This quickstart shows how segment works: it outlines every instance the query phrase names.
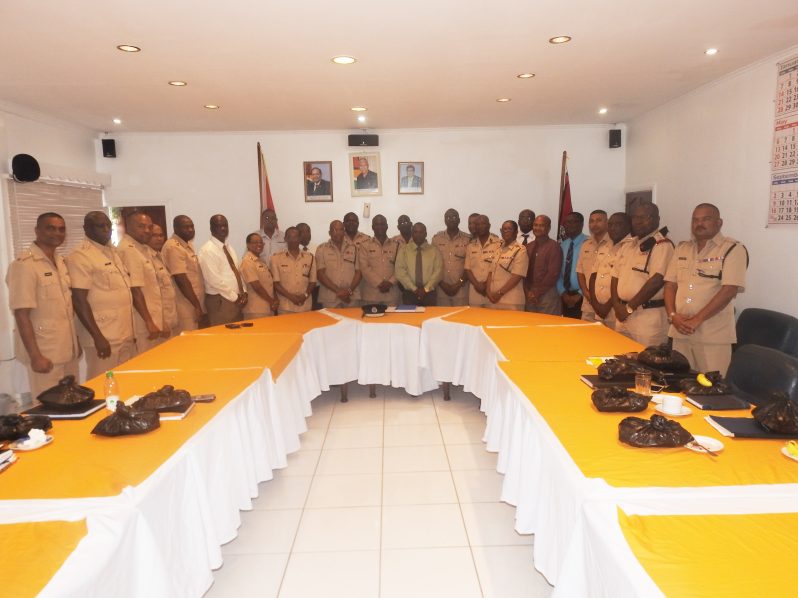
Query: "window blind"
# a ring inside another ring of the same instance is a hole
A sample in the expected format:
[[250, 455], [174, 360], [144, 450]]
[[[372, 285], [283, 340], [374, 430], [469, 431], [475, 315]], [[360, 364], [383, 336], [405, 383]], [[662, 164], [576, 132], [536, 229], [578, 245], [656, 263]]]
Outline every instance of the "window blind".
[[38, 215], [47, 212], [56, 212], [65, 219], [67, 235], [64, 245], [59, 250], [62, 256], [67, 254], [84, 238], [83, 223], [86, 213], [93, 210], [103, 210], [102, 199], [102, 190], [98, 188], [40, 181], [31, 183], [19, 183], [13, 180], [8, 180], [8, 189], [11, 231], [14, 254], [18, 255], [36, 239], [34, 230]]

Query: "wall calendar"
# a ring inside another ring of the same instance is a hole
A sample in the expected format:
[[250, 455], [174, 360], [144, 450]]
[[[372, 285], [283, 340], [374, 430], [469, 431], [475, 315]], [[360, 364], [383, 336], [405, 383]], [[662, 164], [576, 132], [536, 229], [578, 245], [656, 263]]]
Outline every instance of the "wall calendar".
[[778, 73], [775, 103], [775, 109], [768, 224], [798, 223], [798, 55], [778, 64]]

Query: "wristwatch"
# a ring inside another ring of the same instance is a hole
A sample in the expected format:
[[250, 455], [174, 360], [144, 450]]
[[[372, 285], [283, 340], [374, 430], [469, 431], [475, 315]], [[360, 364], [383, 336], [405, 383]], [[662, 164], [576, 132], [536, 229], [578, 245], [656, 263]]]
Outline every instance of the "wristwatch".
[[677, 312], [673, 311], [675, 312], [670, 312], [668, 315], [668, 321], [669, 323], [673, 323], [673, 318], [676, 314]]
[[629, 314], [630, 315], [634, 313], [635, 309], [633, 308], [627, 303], [626, 306], [626, 310], [628, 315]]

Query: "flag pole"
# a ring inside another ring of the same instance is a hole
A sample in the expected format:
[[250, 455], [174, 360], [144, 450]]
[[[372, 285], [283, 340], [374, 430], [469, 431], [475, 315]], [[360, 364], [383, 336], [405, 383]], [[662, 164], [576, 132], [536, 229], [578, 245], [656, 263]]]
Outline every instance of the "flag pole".
[[260, 222], [261, 215], [263, 208], [264, 203], [263, 200], [263, 191], [264, 191], [262, 182], [263, 180], [263, 165], [261, 143], [257, 141], [257, 150], [258, 172], [258, 177], [259, 197], [258, 220]]
[[563, 201], [563, 195], [564, 191], [565, 179], [567, 156], [567, 151], [564, 150], [562, 154], [561, 176], [560, 183], [558, 202], [559, 206], [558, 213], [558, 228], [561, 221], [562, 221]]

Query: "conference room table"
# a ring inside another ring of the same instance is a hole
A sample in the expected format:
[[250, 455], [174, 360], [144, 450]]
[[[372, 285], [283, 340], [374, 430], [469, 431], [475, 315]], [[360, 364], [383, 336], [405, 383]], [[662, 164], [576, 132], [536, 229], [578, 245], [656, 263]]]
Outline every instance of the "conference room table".
[[[19, 462], [0, 475], [0, 546], [9, 553], [46, 555], [37, 574], [20, 579], [14, 595], [70, 596], [105, 595], [199, 596], [212, 584], [212, 570], [222, 565], [220, 546], [236, 537], [241, 514], [278, 470], [287, 466], [287, 455], [298, 450], [314, 398], [333, 385], [350, 383], [391, 385], [419, 395], [449, 381], [478, 396], [486, 416], [485, 449], [498, 453], [498, 469], [504, 476], [501, 499], [516, 506], [516, 531], [535, 534], [535, 566], [554, 584], [557, 595], [660, 595], [665, 591], [657, 567], [633, 549], [640, 536], [618, 530], [640, 529], [629, 517], [670, 516], [669, 525], [678, 527], [685, 516], [788, 514], [798, 510], [798, 464], [781, 456], [778, 441], [724, 439], [727, 448], [716, 458], [682, 449], [633, 449], [617, 441], [617, 425], [624, 414], [599, 414], [590, 403], [590, 390], [578, 377], [592, 371], [585, 358], [639, 350], [640, 346], [598, 324], [539, 315], [472, 308], [438, 308], [415, 314], [389, 314], [382, 318], [363, 318], [359, 309], [328, 310], [256, 320], [246, 328], [217, 327], [182, 334], [114, 369], [124, 397], [145, 394], [167, 383], [195, 394], [215, 393], [214, 403], [196, 405], [183, 421], [163, 421], [157, 430], [142, 436], [103, 438], [89, 433], [106, 411], [79, 421], [55, 421], [51, 446], [20, 455]], [[693, 433], [718, 436], [695, 410], [680, 422]], [[0, 559], [0, 577], [12, 570], [7, 559]], [[101, 377], [86, 383], [101, 395]], [[665, 526], [650, 533], [654, 537], [667, 536]], [[627, 574], [605, 578], [612, 567]], [[34, 534], [25, 525], [49, 526]], [[732, 531], [740, 520], [728, 519], [727, 528]], [[730, 573], [745, 576], [745, 567]]]

